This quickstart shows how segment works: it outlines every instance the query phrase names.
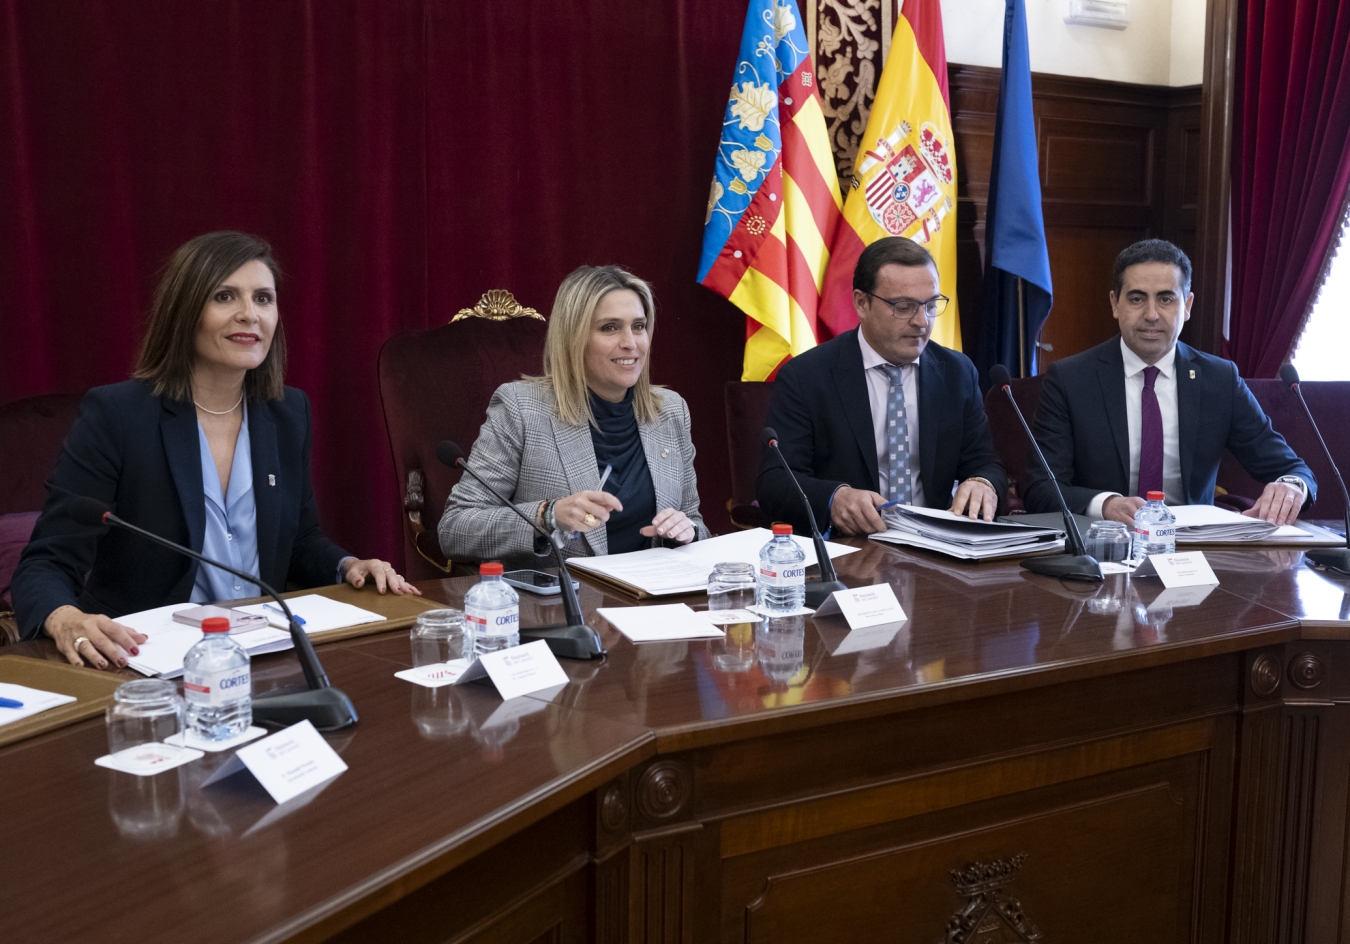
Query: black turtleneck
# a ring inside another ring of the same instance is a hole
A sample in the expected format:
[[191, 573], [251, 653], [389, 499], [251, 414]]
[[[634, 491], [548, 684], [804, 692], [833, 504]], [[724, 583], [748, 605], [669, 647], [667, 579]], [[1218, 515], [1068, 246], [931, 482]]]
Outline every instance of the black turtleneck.
[[640, 534], [640, 529], [651, 524], [657, 512], [654, 490], [633, 407], [633, 391], [631, 387], [622, 402], [612, 403], [590, 392], [590, 404], [597, 425], [590, 427], [598, 468], [602, 473], [606, 464], [613, 467], [603, 490], [616, 496], [623, 505], [623, 511], [611, 513], [607, 526], [608, 553], [622, 553], [646, 548], [650, 539]]

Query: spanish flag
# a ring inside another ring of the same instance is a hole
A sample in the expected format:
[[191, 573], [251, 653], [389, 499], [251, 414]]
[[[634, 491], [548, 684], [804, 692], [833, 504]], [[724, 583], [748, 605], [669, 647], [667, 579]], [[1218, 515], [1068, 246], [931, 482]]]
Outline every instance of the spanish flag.
[[830, 261], [829, 249], [841, 217], [842, 202], [806, 34], [796, 0], [751, 0], [722, 130], [708, 205], [698, 281], [730, 300], [748, 315], [743, 380], [769, 380], [783, 361], [816, 345], [820, 290]]
[[852, 304], [852, 274], [863, 247], [886, 236], [906, 236], [926, 246], [938, 264], [941, 291], [953, 300], [934, 327], [932, 338], [949, 349], [961, 350], [960, 318], [956, 295], [956, 219], [957, 181], [940, 4], [939, 0], [904, 0], [855, 164], [855, 170], [840, 226], [831, 245], [832, 260], [820, 302], [822, 320], [835, 335], [858, 323]]

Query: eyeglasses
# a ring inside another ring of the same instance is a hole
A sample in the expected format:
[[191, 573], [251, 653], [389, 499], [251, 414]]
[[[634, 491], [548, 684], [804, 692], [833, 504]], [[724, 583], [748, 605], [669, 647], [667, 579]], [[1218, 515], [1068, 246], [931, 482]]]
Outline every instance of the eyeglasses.
[[913, 320], [916, 314], [922, 312], [926, 320], [931, 322], [944, 313], [950, 300], [948, 297], [939, 294], [925, 301], [904, 297], [893, 300], [883, 298], [867, 291], [865, 294], [889, 307], [894, 317], [907, 321]]

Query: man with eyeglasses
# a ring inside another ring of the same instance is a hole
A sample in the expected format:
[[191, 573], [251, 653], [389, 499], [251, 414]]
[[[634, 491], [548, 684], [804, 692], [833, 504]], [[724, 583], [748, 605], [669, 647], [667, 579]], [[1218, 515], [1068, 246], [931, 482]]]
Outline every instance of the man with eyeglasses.
[[[860, 255], [853, 277], [853, 303], [860, 325], [789, 361], [778, 370], [767, 424], [776, 430], [783, 456], [795, 472], [822, 528], [828, 523], [836, 534], [868, 534], [886, 530], [878, 507], [898, 503], [947, 509], [972, 518], [993, 519], [1007, 480], [992, 443], [973, 364], [966, 356], [929, 341], [934, 323], [949, 301], [940, 291], [937, 267], [928, 251], [912, 240], [890, 236], [870, 244]], [[766, 451], [757, 482], [758, 504], [775, 520], [790, 522], [800, 533], [807, 530], [806, 516], [793, 483], [777, 459]]]
[[[1115, 261], [1110, 301], [1120, 334], [1104, 343], [1050, 365], [1034, 421], [1035, 435], [1072, 511], [1131, 524], [1148, 491], [1163, 491], [1169, 504], [1213, 504], [1218, 467], [1225, 448], [1229, 449], [1253, 478], [1268, 483], [1254, 507], [1245, 513], [1279, 524], [1294, 522], [1306, 501], [1315, 498], [1316, 478], [1272, 425], [1230, 361], [1202, 353], [1177, 340], [1192, 308], [1191, 262], [1177, 246], [1152, 238], [1127, 247]], [[1028, 468], [1024, 502], [1030, 512], [1058, 511], [1054, 489], [1043, 472]]]

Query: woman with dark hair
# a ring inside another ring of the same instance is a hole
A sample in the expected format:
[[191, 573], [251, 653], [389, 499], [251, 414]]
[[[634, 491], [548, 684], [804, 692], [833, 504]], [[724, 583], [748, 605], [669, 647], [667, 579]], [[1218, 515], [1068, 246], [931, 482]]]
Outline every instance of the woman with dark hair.
[[360, 588], [370, 578], [381, 592], [419, 593], [382, 560], [357, 560], [328, 539], [319, 528], [310, 476], [311, 420], [306, 394], [284, 386], [285, 340], [276, 302], [277, 266], [266, 243], [238, 232], [213, 232], [189, 241], [173, 255], [155, 292], [151, 317], [132, 380], [90, 390], [53, 470], [45, 505], [13, 578], [12, 591], [22, 639], [47, 633], [70, 663], [121, 667], [145, 637], [114, 621], [119, 615], [173, 603], [222, 601], [261, 595], [257, 585], [186, 558], [121, 529], [99, 534], [70, 520], [70, 501], [84, 495], [108, 504], [120, 517], [280, 587], [290, 583], [308, 587], [345, 581]]

